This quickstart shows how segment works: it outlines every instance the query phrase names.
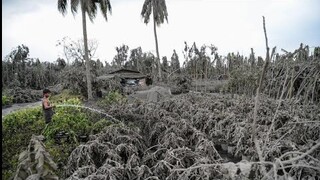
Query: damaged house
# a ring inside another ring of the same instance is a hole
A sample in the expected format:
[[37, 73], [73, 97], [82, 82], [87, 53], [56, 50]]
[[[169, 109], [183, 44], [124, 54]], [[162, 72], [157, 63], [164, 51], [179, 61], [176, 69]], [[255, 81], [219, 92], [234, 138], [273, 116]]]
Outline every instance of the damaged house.
[[152, 84], [152, 79], [148, 76], [140, 72], [135, 70], [125, 69], [119, 69], [108, 74], [97, 77], [97, 80], [99, 84], [101, 93], [101, 96], [106, 92], [114, 90], [119, 89], [125, 94], [129, 94], [137, 90], [146, 88], [147, 86]]

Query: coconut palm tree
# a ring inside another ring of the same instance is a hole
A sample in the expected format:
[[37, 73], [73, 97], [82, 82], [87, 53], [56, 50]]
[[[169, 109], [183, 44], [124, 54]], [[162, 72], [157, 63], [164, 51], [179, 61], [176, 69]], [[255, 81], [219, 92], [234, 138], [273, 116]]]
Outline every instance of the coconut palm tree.
[[155, 40], [157, 57], [158, 69], [158, 74], [160, 81], [161, 79], [161, 68], [159, 51], [158, 46], [157, 34], [156, 30], [156, 26], [160, 26], [160, 24], [164, 23], [164, 18], [168, 23], [168, 16], [166, 4], [165, 0], [145, 0], [145, 1], [142, 8], [141, 15], [144, 20], [144, 23], [148, 24], [149, 22], [151, 13], [153, 14], [154, 30]]
[[[92, 23], [95, 17], [96, 17], [98, 5], [100, 6], [101, 12], [107, 22], [107, 12], [111, 13], [111, 5], [109, 0], [70, 0], [69, 3], [71, 6], [71, 12], [72, 12], [74, 16], [77, 12], [79, 6], [80, 4], [82, 15], [82, 23], [85, 53], [86, 70], [87, 86], [88, 94], [88, 98], [89, 100], [93, 99], [92, 90], [91, 78], [90, 71], [90, 63], [88, 53], [88, 42], [86, 24], [86, 13]], [[58, 0], [58, 10], [64, 15], [66, 14], [67, 10], [68, 0]]]

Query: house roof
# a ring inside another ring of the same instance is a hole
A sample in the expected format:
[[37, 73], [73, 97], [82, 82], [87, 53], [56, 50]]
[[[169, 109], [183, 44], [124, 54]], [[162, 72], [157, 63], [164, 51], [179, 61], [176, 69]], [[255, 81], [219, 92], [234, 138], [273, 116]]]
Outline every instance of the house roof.
[[114, 78], [114, 75], [103, 75], [96, 78], [99, 80], [108, 80]]
[[147, 76], [138, 71], [126, 69], [119, 69], [119, 70], [111, 72], [110, 74], [109, 72], [109, 75], [113, 75], [118, 76], [121, 78], [127, 78], [125, 79], [134, 78], [143, 78], [147, 77]]
[[109, 73], [109, 74], [113, 74], [126, 73], [135, 73], [140, 74], [138, 73], [143, 74], [140, 72], [135, 70], [125, 69], [123, 68]]

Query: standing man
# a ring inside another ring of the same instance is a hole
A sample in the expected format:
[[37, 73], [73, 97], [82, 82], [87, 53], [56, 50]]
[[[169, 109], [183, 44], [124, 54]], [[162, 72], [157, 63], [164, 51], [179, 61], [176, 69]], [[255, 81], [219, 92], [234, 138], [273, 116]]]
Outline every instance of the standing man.
[[42, 107], [45, 119], [45, 123], [47, 124], [51, 122], [53, 114], [54, 114], [53, 107], [55, 107], [51, 105], [49, 99], [51, 92], [49, 89], [44, 89], [43, 92]]

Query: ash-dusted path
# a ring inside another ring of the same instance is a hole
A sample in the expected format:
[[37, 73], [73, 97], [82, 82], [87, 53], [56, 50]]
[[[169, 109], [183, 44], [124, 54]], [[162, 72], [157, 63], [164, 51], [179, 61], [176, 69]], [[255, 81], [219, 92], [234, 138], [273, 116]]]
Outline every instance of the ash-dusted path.
[[37, 101], [39, 102], [27, 103], [21, 103], [13, 104], [12, 106], [5, 108], [2, 109], [2, 117], [4, 117], [6, 115], [18, 110], [34, 107], [39, 106], [41, 106], [41, 101]]

